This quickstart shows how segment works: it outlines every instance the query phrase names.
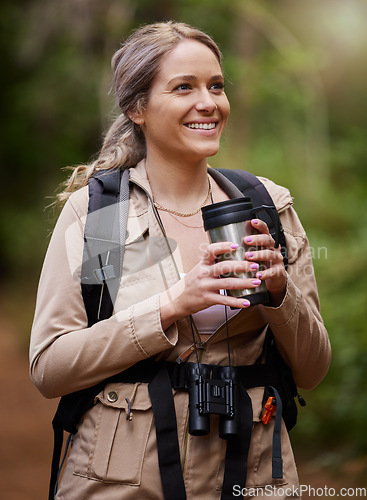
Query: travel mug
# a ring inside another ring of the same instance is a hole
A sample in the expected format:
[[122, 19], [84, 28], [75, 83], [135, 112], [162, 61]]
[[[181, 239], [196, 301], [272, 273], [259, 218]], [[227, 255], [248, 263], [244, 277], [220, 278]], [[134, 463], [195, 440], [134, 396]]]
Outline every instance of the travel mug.
[[[253, 234], [257, 231], [252, 227], [251, 222], [258, 212], [264, 212], [268, 213], [274, 223], [276, 230], [275, 247], [278, 247], [280, 229], [278, 216], [274, 207], [263, 205], [254, 208], [250, 196], [240, 197], [206, 206], [202, 208], [202, 215], [204, 223], [204, 228], [209, 234], [210, 241], [213, 243], [227, 241], [237, 243], [239, 246], [236, 251], [217, 256], [219, 261], [232, 260], [244, 260], [245, 256], [245, 252], [258, 249], [256, 247], [245, 244], [244, 238]], [[268, 294], [264, 281], [257, 288], [229, 290], [226, 292], [234, 297], [245, 298], [253, 305], [258, 304], [266, 304], [269, 300]], [[227, 274], [232, 277], [249, 278], [255, 278], [255, 273], [236, 272]]]

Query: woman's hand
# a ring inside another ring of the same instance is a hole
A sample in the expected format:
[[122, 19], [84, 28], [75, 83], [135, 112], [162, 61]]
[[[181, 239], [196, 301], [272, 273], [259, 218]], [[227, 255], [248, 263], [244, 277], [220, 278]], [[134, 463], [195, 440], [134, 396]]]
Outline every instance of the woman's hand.
[[287, 276], [283, 261], [283, 257], [280, 250], [280, 246], [277, 248], [274, 247], [274, 240], [270, 235], [268, 227], [266, 223], [259, 219], [252, 219], [251, 224], [259, 233], [244, 238], [244, 242], [249, 248], [244, 257], [249, 261], [260, 263], [260, 267], [256, 275], [260, 280], [265, 281], [266, 286], [270, 296], [272, 306], [279, 306], [284, 298], [287, 281]]
[[220, 294], [220, 289], [229, 290], [249, 288], [256, 288], [259, 284], [258, 279], [250, 278], [229, 277], [228, 273], [255, 273], [259, 266], [248, 260], [227, 260], [218, 262], [218, 257], [225, 254], [232, 254], [238, 249], [238, 244], [227, 242], [209, 244], [206, 248], [202, 258], [198, 264], [178, 282], [160, 295], [161, 322], [164, 330], [178, 319], [194, 313], [216, 304], [220, 304], [237, 308], [246, 308], [251, 304], [248, 300]]
[[[218, 257], [227, 253], [234, 253], [238, 247], [237, 243], [225, 242], [209, 244], [205, 250], [204, 255], [200, 262], [176, 284], [160, 295], [161, 320], [163, 329], [169, 326], [178, 319], [194, 313], [216, 304], [220, 304], [236, 308], [245, 308], [250, 306], [250, 302], [246, 299], [220, 294], [220, 290], [230, 290], [250, 288], [255, 288], [261, 284], [259, 280], [265, 281], [270, 297], [272, 306], [280, 306], [285, 294], [287, 277], [280, 248], [274, 249], [274, 241], [265, 222], [258, 219], [252, 219], [251, 224], [258, 233], [245, 238], [244, 242], [248, 248], [243, 261], [235, 260], [225, 260], [218, 262]], [[256, 273], [256, 278], [249, 278], [229, 277], [229, 273], [243, 273]]]

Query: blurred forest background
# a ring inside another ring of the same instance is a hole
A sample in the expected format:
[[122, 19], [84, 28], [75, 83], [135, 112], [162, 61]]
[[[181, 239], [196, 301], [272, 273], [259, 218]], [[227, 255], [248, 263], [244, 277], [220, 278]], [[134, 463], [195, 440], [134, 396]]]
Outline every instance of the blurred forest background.
[[359, 485], [366, 484], [367, 468], [367, 396], [366, 391], [367, 357], [366, 313], [367, 307], [367, 178], [366, 174], [367, 142], [367, 1], [361, 0], [144, 0], [2, 0], [0, 7], [1, 95], [0, 271], [1, 315], [18, 337], [21, 350], [26, 358], [39, 273], [56, 213], [45, 207], [52, 202], [60, 182], [66, 179], [65, 166], [89, 162], [101, 145], [101, 134], [115, 113], [113, 97], [109, 95], [111, 55], [131, 30], [143, 23], [171, 19], [190, 23], [210, 33], [221, 47], [227, 81], [226, 90], [232, 106], [231, 117], [220, 154], [211, 160], [211, 166], [245, 169], [289, 187], [295, 200], [295, 207], [307, 231], [313, 252], [323, 316], [329, 332], [333, 349], [332, 365], [324, 382], [311, 393], [303, 393], [308, 407], [300, 409], [298, 426], [292, 432], [296, 453], [308, 455], [321, 466], [340, 471], [346, 463], [354, 463], [359, 472]]

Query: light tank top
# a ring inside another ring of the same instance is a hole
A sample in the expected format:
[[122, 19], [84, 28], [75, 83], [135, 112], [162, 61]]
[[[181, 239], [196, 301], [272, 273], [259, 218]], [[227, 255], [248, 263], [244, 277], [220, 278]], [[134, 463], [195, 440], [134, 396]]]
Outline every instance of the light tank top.
[[[214, 333], [221, 325], [225, 324], [226, 318], [225, 310], [226, 306], [220, 304], [216, 304], [198, 312], [193, 314], [192, 315], [199, 333], [202, 336], [208, 337]], [[228, 307], [227, 308], [227, 318], [228, 320], [237, 314], [240, 311], [236, 309], [234, 310]], [[180, 273], [181, 278], [185, 276], [185, 273]], [[220, 294], [225, 294], [224, 290], [220, 290]]]

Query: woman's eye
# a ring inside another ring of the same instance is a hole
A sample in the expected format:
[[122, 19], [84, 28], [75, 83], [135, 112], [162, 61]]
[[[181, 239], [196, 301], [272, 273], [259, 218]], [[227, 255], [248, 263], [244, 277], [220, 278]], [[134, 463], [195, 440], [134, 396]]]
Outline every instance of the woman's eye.
[[175, 90], [184, 91], [189, 90], [189, 88], [190, 88], [188, 84], [181, 84], [177, 86]]
[[224, 83], [222, 82], [218, 82], [211, 85], [213, 86], [209, 87], [213, 90], [222, 91], [224, 90]]

